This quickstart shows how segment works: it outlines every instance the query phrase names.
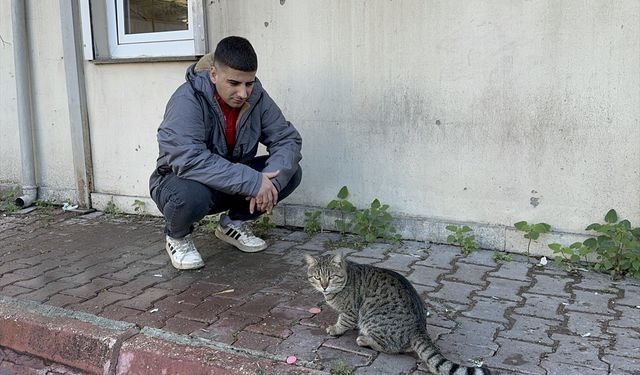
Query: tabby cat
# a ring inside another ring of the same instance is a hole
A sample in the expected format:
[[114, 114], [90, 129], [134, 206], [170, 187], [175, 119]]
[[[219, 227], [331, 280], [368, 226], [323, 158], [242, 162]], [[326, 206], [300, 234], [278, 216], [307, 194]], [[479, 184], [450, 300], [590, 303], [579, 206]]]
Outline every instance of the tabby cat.
[[337, 322], [327, 328], [327, 333], [333, 336], [338, 336], [350, 329], [359, 328], [359, 335], [356, 340], [358, 346], [367, 346], [377, 351], [388, 353], [398, 353], [414, 351], [433, 374], [441, 375], [474, 375], [491, 374], [485, 367], [466, 367], [455, 363], [445, 358], [431, 341], [427, 333], [425, 308], [422, 300], [408, 280], [396, 272], [368, 265], [352, 263], [339, 254], [314, 257], [306, 254], [305, 258], [308, 266], [308, 279], [314, 288], [323, 293], [327, 303], [339, 313]]

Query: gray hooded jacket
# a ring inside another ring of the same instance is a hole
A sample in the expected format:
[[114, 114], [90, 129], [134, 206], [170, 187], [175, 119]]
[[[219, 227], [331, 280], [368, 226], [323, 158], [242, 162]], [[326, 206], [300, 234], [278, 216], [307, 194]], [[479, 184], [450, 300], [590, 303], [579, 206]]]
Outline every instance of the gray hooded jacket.
[[239, 194], [245, 196], [254, 196], [258, 193], [262, 178], [261, 173], [245, 165], [255, 157], [259, 143], [265, 144], [269, 155], [264, 172], [280, 171], [279, 175], [271, 180], [279, 192], [297, 171], [301, 157], [302, 138], [293, 125], [286, 121], [281, 111], [256, 79], [252, 92], [240, 113], [236, 127], [236, 143], [233, 150], [228, 150], [224, 134], [224, 120], [221, 109], [214, 98], [215, 86], [210, 80], [208, 70], [196, 71], [194, 64], [187, 69], [185, 83], [180, 86], [172, 96], [167, 104], [163, 120], [158, 129], [157, 138], [159, 146], [159, 155], [156, 168], [150, 178], [150, 190], [152, 194], [163, 176], [171, 172], [182, 178], [197, 181], [213, 189], [229, 194]]

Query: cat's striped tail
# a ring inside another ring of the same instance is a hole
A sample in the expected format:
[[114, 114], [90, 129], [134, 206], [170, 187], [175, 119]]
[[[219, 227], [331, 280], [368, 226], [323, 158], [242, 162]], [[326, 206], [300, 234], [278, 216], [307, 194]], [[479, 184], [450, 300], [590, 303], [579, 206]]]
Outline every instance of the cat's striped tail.
[[467, 367], [454, 363], [443, 356], [438, 349], [432, 342], [426, 333], [417, 337], [416, 337], [411, 340], [412, 349], [416, 352], [420, 359], [423, 361], [430, 372], [436, 375], [489, 375], [490, 371], [485, 367]]

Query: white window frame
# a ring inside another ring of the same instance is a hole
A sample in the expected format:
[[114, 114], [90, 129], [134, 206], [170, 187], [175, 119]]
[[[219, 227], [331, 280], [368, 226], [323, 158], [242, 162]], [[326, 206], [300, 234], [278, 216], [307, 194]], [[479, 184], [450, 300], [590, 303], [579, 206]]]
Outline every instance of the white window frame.
[[[96, 34], [91, 32], [91, 24], [95, 25], [95, 14], [89, 14], [88, 7], [89, 0], [81, 0], [81, 9], [83, 25], [83, 41], [86, 60], [91, 60], [95, 58], [101, 60], [108, 59], [153, 58], [198, 56], [206, 54], [206, 30], [204, 0], [188, 0], [188, 30], [161, 32], [125, 34], [124, 23], [124, 0], [96, 0], [103, 2], [104, 8], [103, 23], [106, 27], [106, 33], [101, 34], [106, 40], [96, 41]], [[96, 42], [108, 47], [108, 57], [104, 52], [99, 56], [93, 56]]]

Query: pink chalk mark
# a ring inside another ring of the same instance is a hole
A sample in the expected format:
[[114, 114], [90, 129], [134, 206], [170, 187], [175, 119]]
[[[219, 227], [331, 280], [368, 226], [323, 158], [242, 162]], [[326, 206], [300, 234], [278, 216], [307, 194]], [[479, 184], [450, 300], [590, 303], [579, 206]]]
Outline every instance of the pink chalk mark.
[[317, 314], [321, 312], [321, 309], [317, 307], [313, 307], [308, 310], [308, 311], [313, 314]]
[[294, 356], [288, 356], [286, 360], [287, 363], [290, 364], [294, 364], [297, 360], [298, 359]]

